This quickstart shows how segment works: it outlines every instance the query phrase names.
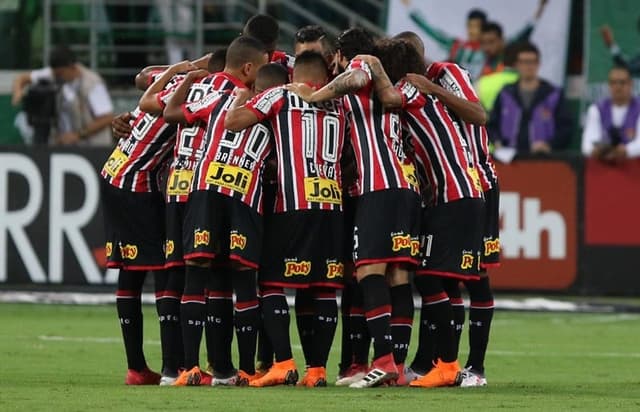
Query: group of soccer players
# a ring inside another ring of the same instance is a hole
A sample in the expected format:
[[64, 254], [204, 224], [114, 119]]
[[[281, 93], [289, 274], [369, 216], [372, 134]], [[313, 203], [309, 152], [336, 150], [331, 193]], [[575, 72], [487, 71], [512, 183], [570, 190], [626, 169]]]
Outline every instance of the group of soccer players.
[[[332, 43], [320, 26], [307, 26], [296, 33], [295, 58], [275, 49], [279, 24], [268, 15], [252, 16], [241, 34], [228, 47], [194, 61], [143, 69], [136, 78], [136, 86], [145, 91], [135, 111], [118, 116], [112, 126], [120, 140], [101, 171], [108, 266], [120, 268], [116, 303], [128, 361], [126, 384], [267, 386], [287, 384], [314, 387], [327, 386], [326, 367], [339, 318], [336, 291], [341, 289], [342, 347], [338, 385], [360, 388], [387, 385], [426, 387], [486, 385], [484, 364], [494, 303], [485, 269], [498, 264], [498, 184], [488, 149], [485, 116], [465, 70], [451, 62], [425, 64], [424, 47], [417, 36], [409, 31], [388, 39], [374, 40], [364, 29], [347, 29]], [[154, 273], [156, 306], [160, 322], [162, 361], [161, 375], [149, 369], [143, 353], [141, 291], [148, 271]], [[290, 312], [284, 289], [295, 289], [295, 317], [305, 360], [304, 374], [300, 380], [289, 337]], [[470, 296], [470, 354], [464, 370], [458, 365], [458, 345], [465, 318], [459, 283], [463, 282]], [[405, 367], [415, 310], [410, 273], [422, 300], [419, 340], [415, 360]], [[208, 368], [200, 369], [199, 353], [204, 330]], [[231, 356], [234, 329], [238, 348], [237, 369]], [[374, 360], [368, 362], [371, 342]]]

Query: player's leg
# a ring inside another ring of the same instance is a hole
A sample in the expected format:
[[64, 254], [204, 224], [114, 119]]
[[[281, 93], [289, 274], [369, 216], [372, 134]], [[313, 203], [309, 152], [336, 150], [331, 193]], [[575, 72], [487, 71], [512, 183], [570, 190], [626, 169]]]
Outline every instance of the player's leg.
[[250, 381], [254, 379], [255, 371], [255, 359], [257, 339], [257, 333], [260, 322], [260, 309], [257, 294], [256, 270], [244, 267], [244, 270], [234, 270], [232, 276], [232, 281], [233, 287], [236, 297], [234, 318], [239, 356], [239, 365], [238, 378], [236, 384], [240, 386], [247, 386]]
[[184, 289], [184, 266], [180, 266], [172, 268], [154, 272], [156, 303], [156, 309], [160, 323], [160, 336], [163, 362], [162, 371], [162, 378], [159, 385], [171, 385], [178, 376], [180, 369], [184, 368], [184, 350], [182, 342], [182, 334], [180, 320], [180, 304], [182, 293]]
[[390, 287], [391, 304], [392, 308], [391, 317], [391, 333], [393, 340], [393, 350], [394, 360], [398, 370], [399, 376], [396, 384], [403, 386], [409, 384], [404, 375], [404, 365], [408, 352], [411, 336], [414, 313], [414, 308], [412, 288], [409, 282], [409, 275], [407, 270], [397, 265], [393, 265], [387, 272], [387, 276]]
[[[354, 291], [353, 283], [349, 280], [345, 280], [345, 286], [342, 291], [341, 298], [340, 314], [342, 327], [341, 330], [341, 349], [339, 366], [338, 379], [339, 380], [343, 377], [351, 365], [353, 358], [353, 351], [350, 333], [351, 335], [350, 313]], [[345, 278], [350, 279], [350, 273], [348, 273], [346, 265], [345, 266]]]
[[452, 281], [450, 282], [444, 282], [444, 287], [452, 307], [453, 313], [455, 333], [455, 350], [457, 354], [459, 351], [459, 345], [465, 321], [465, 311], [459, 282]]
[[463, 374], [463, 379], [461, 383], [462, 387], [479, 386], [485, 386], [487, 383], [484, 373], [484, 361], [488, 345], [491, 325], [494, 309], [494, 301], [488, 277], [485, 272], [479, 281], [466, 281], [465, 285], [468, 291], [470, 299], [469, 328], [469, 356]]
[[296, 325], [305, 360], [305, 364], [308, 368], [310, 364], [312, 343], [314, 339], [314, 297], [312, 291], [308, 289], [297, 289], [296, 291], [294, 304]]

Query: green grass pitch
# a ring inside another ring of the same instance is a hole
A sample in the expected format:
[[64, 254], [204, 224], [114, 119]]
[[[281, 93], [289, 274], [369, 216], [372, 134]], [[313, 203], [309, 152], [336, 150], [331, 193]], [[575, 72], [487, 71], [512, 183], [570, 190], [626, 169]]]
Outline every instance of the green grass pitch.
[[[640, 411], [640, 315], [622, 314], [581, 314], [496, 312], [489, 351], [486, 364], [489, 386], [485, 388], [444, 388], [438, 389], [386, 388], [359, 390], [332, 387], [311, 389], [286, 387], [266, 388], [220, 388], [126, 387], [123, 382], [126, 367], [114, 306], [84, 306], [0, 304], [0, 410], [5, 411], [88, 411], [112, 410], [291, 411], [458, 411], [521, 410], [544, 411]], [[151, 367], [158, 370], [160, 362], [158, 327], [153, 306], [145, 308], [145, 337], [147, 357]], [[330, 381], [335, 379], [339, 350], [338, 330], [329, 365]], [[303, 364], [300, 347], [294, 342], [298, 366]], [[467, 342], [463, 338], [460, 359], [466, 359]]]

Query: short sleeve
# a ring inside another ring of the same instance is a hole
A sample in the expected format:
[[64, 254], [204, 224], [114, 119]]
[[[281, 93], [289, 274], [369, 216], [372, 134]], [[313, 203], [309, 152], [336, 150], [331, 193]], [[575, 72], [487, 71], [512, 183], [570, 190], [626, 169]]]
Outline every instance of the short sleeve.
[[45, 67], [40, 69], [34, 70], [30, 72], [30, 79], [32, 84], [38, 83], [41, 80], [54, 80], [53, 70], [49, 67]]
[[460, 98], [463, 98], [472, 102], [480, 102], [477, 94], [473, 87], [468, 71], [467, 71], [456, 64], [447, 64], [443, 69], [439, 78], [440, 86]]
[[260, 121], [273, 116], [278, 112], [283, 105], [284, 97], [284, 87], [279, 86], [264, 91], [260, 94], [256, 96], [246, 103], [245, 107], [255, 113], [259, 120]]
[[397, 91], [401, 94], [402, 98], [402, 108], [405, 109], [415, 108], [424, 106], [425, 102], [425, 98], [424, 97], [417, 88], [410, 83], [405, 81], [402, 81], [396, 85]]
[[207, 121], [210, 115], [216, 101], [221, 97], [222, 93], [218, 92], [211, 92], [202, 99], [198, 101], [183, 104], [181, 108], [187, 123], [191, 124], [197, 121]]
[[369, 65], [363, 61], [358, 59], [352, 59], [351, 61], [345, 70], [345, 72], [357, 70], [363, 71], [366, 75], [369, 83], [370, 82], [372, 81], [372, 76], [371, 69]]
[[98, 117], [113, 113], [114, 109], [113, 106], [112, 101], [106, 87], [103, 83], [99, 83], [91, 89], [88, 95], [88, 101], [91, 108], [91, 111], [95, 117]]

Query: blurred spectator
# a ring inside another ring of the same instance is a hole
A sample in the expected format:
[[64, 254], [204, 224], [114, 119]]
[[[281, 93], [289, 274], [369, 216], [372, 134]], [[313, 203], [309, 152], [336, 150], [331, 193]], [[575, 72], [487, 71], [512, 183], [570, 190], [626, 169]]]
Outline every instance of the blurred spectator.
[[515, 66], [520, 76], [519, 80], [514, 84], [506, 86], [500, 93], [495, 103], [488, 126], [490, 136], [497, 146], [502, 146], [515, 149], [518, 154], [535, 153], [547, 153], [553, 150], [563, 149], [569, 144], [572, 122], [564, 98], [562, 89], [556, 87], [538, 76], [540, 64], [540, 53], [536, 46], [530, 43], [523, 43], [518, 49]]
[[[640, 75], [640, 53], [636, 53], [636, 55], [630, 58], [626, 57], [619, 46], [615, 41], [612, 29], [607, 25], [600, 27], [601, 35], [606, 46], [609, 50], [612, 56], [613, 61], [615, 65], [628, 67], [629, 71], [634, 75]], [[638, 23], [637, 30], [640, 31], [640, 17]]]
[[194, 44], [194, 23], [195, 19], [194, 12], [194, 0], [155, 0], [156, 6], [160, 16], [165, 33], [165, 44], [167, 52], [168, 63], [173, 64], [186, 59], [190, 59], [194, 57], [193, 42]]
[[592, 157], [611, 163], [617, 163], [627, 158], [633, 158], [640, 157], [640, 98], [632, 96], [633, 84], [630, 70], [623, 66], [616, 66], [609, 71], [608, 79], [610, 96], [592, 104], [588, 109], [587, 116], [582, 138], [582, 154]]
[[517, 82], [519, 76], [515, 66], [516, 57], [519, 44], [510, 44], [505, 48], [504, 57], [504, 67], [503, 71], [494, 73], [481, 77], [476, 83], [476, 87], [480, 101], [485, 110], [490, 113], [492, 110], [496, 99], [503, 88], [507, 85]]
[[50, 55], [50, 67], [40, 69], [19, 74], [14, 78], [12, 104], [17, 105], [22, 101], [26, 86], [57, 82], [60, 86], [55, 94], [55, 120], [53, 126], [55, 133], [49, 141], [54, 144], [78, 144], [96, 146], [108, 146], [112, 144], [110, 125], [113, 115], [113, 105], [106, 87], [101, 77], [78, 62], [73, 52], [65, 46], [57, 46]]

